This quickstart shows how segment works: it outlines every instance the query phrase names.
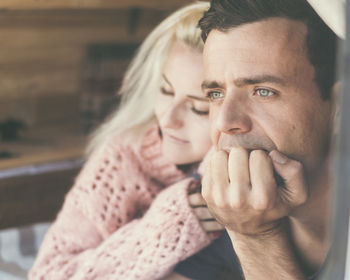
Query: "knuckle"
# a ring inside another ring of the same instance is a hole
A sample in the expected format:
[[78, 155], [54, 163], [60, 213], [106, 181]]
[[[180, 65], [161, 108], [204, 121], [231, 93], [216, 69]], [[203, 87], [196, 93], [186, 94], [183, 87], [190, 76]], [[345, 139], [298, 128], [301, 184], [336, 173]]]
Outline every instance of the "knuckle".
[[205, 208], [197, 208], [197, 211], [198, 215], [202, 217], [205, 216], [206, 212], [204, 209]]
[[268, 199], [264, 198], [257, 198], [259, 199], [255, 199], [252, 204], [252, 208], [257, 211], [264, 211], [269, 209], [270, 208], [270, 204]]
[[211, 193], [208, 189], [203, 188], [201, 193], [203, 198], [207, 203], [211, 201], [212, 200]]
[[303, 173], [303, 166], [300, 162], [296, 161], [295, 161], [292, 166], [293, 167], [292, 171], [293, 169], [293, 174], [296, 174], [294, 175], [298, 174]]
[[295, 202], [296, 205], [301, 205], [305, 203], [308, 199], [309, 196], [307, 191], [306, 190], [302, 190], [304, 191], [301, 191], [299, 195], [296, 197]]
[[230, 206], [230, 208], [236, 209], [236, 210], [244, 208], [245, 204], [246, 206], [246, 201], [243, 196], [238, 193], [236, 194], [238, 195], [234, 195], [232, 198], [229, 206]]
[[236, 209], [240, 209], [245, 207], [247, 198], [245, 192], [243, 191], [249, 187], [247, 186], [241, 186], [240, 184], [232, 183], [231, 184], [231, 192], [232, 190], [230, 201], [230, 207]]
[[191, 200], [193, 205], [197, 205], [201, 204], [201, 200], [199, 196], [199, 194], [193, 194]]
[[227, 204], [225, 200], [223, 199], [216, 198], [214, 202], [215, 202], [215, 206], [219, 209], [223, 209], [222, 210], [226, 209], [228, 205]]
[[211, 189], [208, 183], [206, 182], [205, 181], [202, 185], [201, 194], [204, 199], [204, 200], [208, 201], [206, 200], [210, 199], [211, 195]]

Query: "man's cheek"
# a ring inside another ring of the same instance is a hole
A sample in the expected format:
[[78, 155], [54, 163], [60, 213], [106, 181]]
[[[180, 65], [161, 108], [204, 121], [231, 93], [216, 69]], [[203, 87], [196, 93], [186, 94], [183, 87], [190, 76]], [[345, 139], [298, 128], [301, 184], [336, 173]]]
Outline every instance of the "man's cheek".
[[220, 132], [214, 128], [211, 128], [210, 135], [211, 141], [216, 148], [218, 145], [219, 140], [220, 136]]
[[216, 124], [215, 112], [211, 112], [215, 110], [211, 110], [210, 113], [210, 119], [209, 117], [210, 125], [210, 135], [211, 141], [216, 148], [219, 140], [220, 135], [220, 131], [218, 131], [215, 124]]

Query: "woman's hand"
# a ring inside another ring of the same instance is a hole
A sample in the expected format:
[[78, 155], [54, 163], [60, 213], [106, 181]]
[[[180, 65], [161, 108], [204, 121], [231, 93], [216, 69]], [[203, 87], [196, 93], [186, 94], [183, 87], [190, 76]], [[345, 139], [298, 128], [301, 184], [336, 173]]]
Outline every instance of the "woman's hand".
[[189, 203], [203, 228], [207, 233], [211, 239], [215, 239], [221, 235], [224, 228], [221, 224], [219, 224], [211, 214], [209, 210], [205, 201], [200, 193], [196, 192], [196, 193], [189, 194], [188, 198], [189, 202]]

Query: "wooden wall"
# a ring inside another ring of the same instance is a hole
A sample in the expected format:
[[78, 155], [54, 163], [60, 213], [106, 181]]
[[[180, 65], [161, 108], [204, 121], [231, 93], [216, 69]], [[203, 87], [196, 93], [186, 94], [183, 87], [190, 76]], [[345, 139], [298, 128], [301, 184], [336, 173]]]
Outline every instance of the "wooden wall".
[[[4, 133], [0, 134], [0, 228], [13, 227], [53, 219], [61, 206], [64, 196], [73, 183], [74, 178], [79, 170], [77, 166], [60, 170], [61, 163], [70, 164], [82, 158], [86, 137], [82, 131], [91, 124], [81, 124], [82, 108], [93, 99], [90, 95], [95, 95], [96, 87], [101, 92], [112, 84], [100, 80], [101, 71], [93, 69], [100, 67], [101, 63], [95, 61], [96, 57], [103, 57], [102, 69], [117, 76], [113, 82], [119, 82], [131, 55], [129, 45], [134, 49], [161, 20], [178, 7], [189, 2], [184, 0], [4, 0], [0, 0], [0, 126], [7, 118], [15, 118], [24, 122], [27, 126], [18, 140], [10, 142], [4, 140]], [[113, 66], [108, 64], [109, 60], [104, 51], [108, 52], [109, 46], [113, 46]], [[27, 171], [18, 175], [21, 170]]]
[[[21, 118], [28, 126], [46, 125], [78, 119], [79, 103], [79, 95], [81, 91], [81, 82], [87, 47], [92, 44], [112, 44], [139, 43], [149, 33], [152, 28], [168, 14], [169, 10], [156, 10], [148, 8], [123, 8], [110, 10], [102, 9], [53, 9], [45, 10], [41, 9], [33, 10], [0, 10], [0, 103], [0, 121], [10, 117]], [[30, 1], [27, 3], [38, 3], [41, 1]], [[0, 7], [6, 2], [1, 1]], [[7, 1], [10, 7], [11, 1]]]

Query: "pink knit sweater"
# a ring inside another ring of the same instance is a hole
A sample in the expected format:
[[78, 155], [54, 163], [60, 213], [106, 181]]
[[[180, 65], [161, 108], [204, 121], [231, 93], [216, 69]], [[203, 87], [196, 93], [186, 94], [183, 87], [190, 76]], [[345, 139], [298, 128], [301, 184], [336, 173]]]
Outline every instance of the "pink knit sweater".
[[188, 192], [193, 185], [193, 179], [183, 179], [184, 175], [173, 165], [168, 163], [161, 154], [160, 141], [157, 128], [153, 128], [146, 135], [141, 147], [136, 150], [131, 146], [122, 144], [116, 139], [100, 151], [92, 155], [77, 178], [75, 184], [66, 197], [64, 205], [57, 218], [46, 235], [35, 263], [29, 274], [29, 279], [148, 279], [159, 279], [170, 273], [175, 265], [209, 244], [210, 240], [200, 225], [187, 200]]

